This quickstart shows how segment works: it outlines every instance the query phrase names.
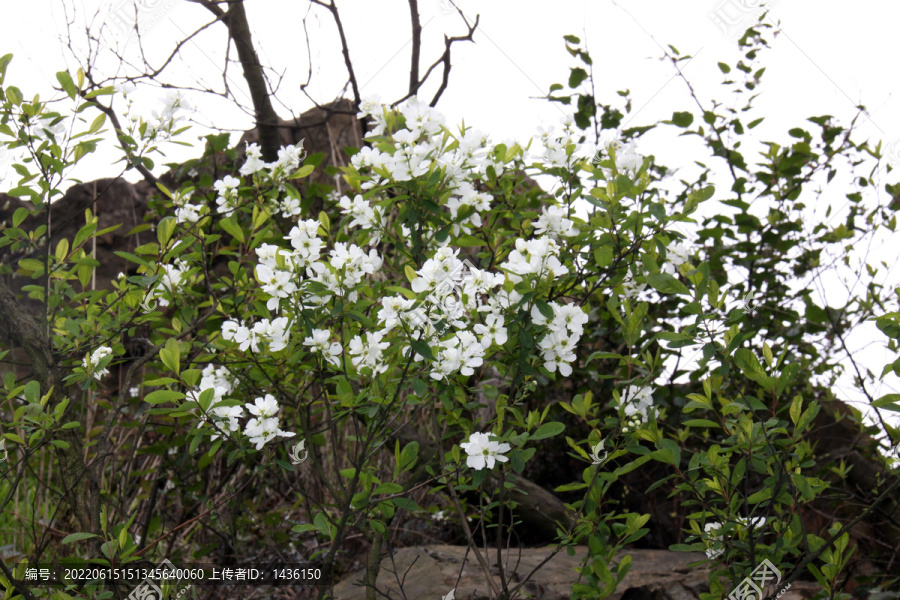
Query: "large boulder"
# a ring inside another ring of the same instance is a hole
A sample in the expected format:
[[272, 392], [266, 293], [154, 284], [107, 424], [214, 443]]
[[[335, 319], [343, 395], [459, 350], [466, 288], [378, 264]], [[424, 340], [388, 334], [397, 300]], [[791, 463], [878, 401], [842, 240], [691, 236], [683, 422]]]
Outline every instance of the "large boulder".
[[[376, 597], [388, 600], [413, 599], [440, 599], [455, 589], [455, 600], [486, 600], [491, 598], [489, 588], [479, 564], [465, 546], [432, 545], [402, 548], [383, 558], [377, 584], [379, 592]], [[609, 600], [692, 600], [709, 591], [709, 568], [689, 564], [705, 559], [705, 555], [697, 553], [680, 553], [664, 550], [627, 550], [625, 554], [632, 556], [632, 567]], [[520, 590], [521, 596], [542, 600], [568, 600], [571, 596], [571, 586], [579, 580], [577, 569], [587, 554], [587, 546], [576, 546], [573, 556], [562, 550], [539, 569]], [[504, 553], [505, 573], [508, 581], [519, 582], [543, 562], [552, 551], [548, 548], [523, 548]], [[367, 571], [363, 568], [345, 576], [334, 588], [335, 600], [366, 600], [366, 589], [362, 582]], [[780, 600], [799, 600], [812, 597], [817, 585], [796, 581]], [[498, 577], [496, 549], [490, 549], [484, 553], [496, 581]], [[399, 581], [403, 581], [403, 595], [399, 591]]]

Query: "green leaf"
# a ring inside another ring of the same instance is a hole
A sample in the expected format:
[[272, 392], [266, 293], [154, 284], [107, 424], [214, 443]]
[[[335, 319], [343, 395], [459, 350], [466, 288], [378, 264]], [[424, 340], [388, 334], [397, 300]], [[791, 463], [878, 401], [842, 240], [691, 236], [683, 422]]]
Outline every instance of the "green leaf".
[[411, 469], [417, 459], [419, 450], [419, 443], [414, 441], [405, 445], [400, 454], [400, 469], [407, 470]]
[[790, 409], [790, 417], [792, 422], [796, 425], [800, 418], [802, 411], [802, 400], [801, 396], [797, 395], [793, 400]]
[[79, 248], [94, 232], [97, 228], [97, 223], [93, 222], [85, 225], [78, 231], [76, 235], [72, 245], [73, 249]]
[[18, 264], [21, 269], [35, 273], [43, 273], [44, 267], [43, 263], [36, 259], [29, 258], [25, 258], [20, 260]]
[[565, 429], [565, 424], [558, 422], [548, 422], [540, 426], [534, 433], [530, 435], [530, 439], [534, 440], [538, 440], [553, 437], [562, 433]]
[[668, 294], [689, 294], [688, 288], [680, 281], [668, 273], [655, 273], [647, 277], [648, 282], [655, 290]]
[[871, 405], [876, 408], [882, 408], [896, 412], [900, 412], [900, 394], [892, 393], [883, 396], [873, 401]]
[[231, 218], [227, 219], [220, 220], [220, 225], [224, 231], [243, 244], [245, 240], [244, 234], [242, 228]]
[[693, 420], [688, 420], [683, 423], [685, 426], [696, 427], [709, 427], [720, 428], [721, 426], [720, 424], [706, 419], [691, 419]]
[[175, 218], [171, 216], [167, 216], [161, 220], [157, 226], [157, 237], [161, 248], [166, 248], [169, 241], [176, 228], [176, 222]]
[[413, 350], [420, 355], [427, 359], [432, 360], [435, 358], [429, 346], [425, 341], [421, 340], [411, 340], [411, 345]]
[[77, 88], [70, 74], [66, 71], [61, 71], [56, 73], [56, 77], [63, 89], [71, 99], [75, 98], [78, 92]]
[[465, 235], [458, 238], [457, 237], [454, 243], [455, 246], [464, 247], [478, 247], [487, 245], [485, 241], [476, 237], [469, 235]]
[[535, 304], [542, 315], [547, 319], [554, 319], [554, 313], [552, 308], [547, 302], [540, 300], [536, 300]]
[[20, 445], [25, 446], [25, 441], [21, 437], [16, 434], [12, 433], [3, 433], [3, 437], [12, 441]]
[[38, 403], [40, 399], [40, 384], [36, 381], [31, 380], [25, 385], [24, 394], [27, 402], [34, 404]]
[[387, 286], [383, 289], [385, 289], [392, 292], [397, 293], [402, 295], [408, 299], [414, 300], [417, 296], [413, 291], [399, 286]]
[[172, 383], [176, 383], [178, 380], [168, 377], [145, 381], [143, 385], [150, 387], [161, 386], [168, 385]]
[[162, 361], [169, 369], [176, 373], [180, 373], [180, 346], [178, 342], [175, 338], [168, 338], [165, 348], [161, 349], [159, 354]]
[[295, 179], [304, 178], [310, 175], [314, 170], [316, 166], [309, 164], [301, 167], [293, 174], [290, 177], [290, 179]]
[[578, 87], [588, 76], [587, 72], [583, 69], [579, 67], [571, 69], [570, 75], [568, 83], [569, 87], [573, 89]]
[[88, 135], [93, 134], [100, 130], [104, 123], [105, 123], [106, 117], [105, 113], [100, 113], [93, 121], [90, 126], [87, 133]]
[[151, 404], [156, 404], [178, 400], [182, 399], [186, 396], [182, 393], [171, 390], [158, 390], [147, 394], [144, 398], [145, 401]]
[[62, 540], [61, 544], [69, 544], [81, 540], [94, 538], [99, 536], [96, 534], [85, 532], [76, 532], [78, 533], [73, 533], [67, 536]]
[[693, 121], [693, 117], [692, 113], [688, 112], [675, 112], [672, 118], [672, 122], [677, 126], [683, 128], [690, 126]]

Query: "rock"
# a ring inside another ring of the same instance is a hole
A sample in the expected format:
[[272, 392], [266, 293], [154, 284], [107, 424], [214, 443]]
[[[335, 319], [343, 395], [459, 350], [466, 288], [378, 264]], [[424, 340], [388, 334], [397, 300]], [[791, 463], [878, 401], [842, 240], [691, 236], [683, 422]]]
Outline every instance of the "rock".
[[[386, 556], [382, 561], [378, 580], [379, 598], [422, 600], [439, 600], [455, 588], [455, 600], [480, 600], [490, 598], [489, 588], [480, 567], [471, 552], [466, 559], [466, 546], [432, 545], [397, 549], [392, 558]], [[708, 579], [709, 569], [703, 566], [688, 567], [690, 563], [705, 559], [703, 554], [674, 552], [666, 550], [629, 550], [624, 553], [632, 557], [631, 569], [610, 600], [686, 600], [699, 598], [700, 594], [709, 591]], [[572, 586], [580, 578], [576, 570], [587, 551], [587, 546], [577, 546], [573, 557], [562, 551], [537, 571], [520, 591], [527, 597], [543, 600], [569, 600]], [[548, 556], [552, 550], [546, 548], [524, 548], [504, 555], [510, 566], [506, 571], [511, 581], [520, 581]], [[345, 576], [334, 588], [334, 599], [339, 600], [365, 600], [365, 588], [361, 583], [366, 571], [362, 569]], [[780, 600], [798, 600], [811, 597], [816, 586], [805, 582], [795, 582]], [[489, 550], [487, 558], [497, 581], [496, 551]], [[403, 582], [404, 596], [399, 593], [399, 580]]]

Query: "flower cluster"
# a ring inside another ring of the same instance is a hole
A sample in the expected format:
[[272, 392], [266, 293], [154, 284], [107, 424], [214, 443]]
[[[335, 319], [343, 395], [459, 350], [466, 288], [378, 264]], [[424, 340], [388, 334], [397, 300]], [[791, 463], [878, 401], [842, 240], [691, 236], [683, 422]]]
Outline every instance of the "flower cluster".
[[376, 245], [380, 243], [384, 225], [384, 209], [377, 206], [373, 208], [361, 195], [357, 194], [352, 201], [348, 196], [341, 197], [339, 204], [342, 209], [342, 214], [348, 215], [352, 217], [349, 227], [359, 227], [373, 232], [368, 243], [370, 245]]
[[204, 204], [194, 204], [190, 202], [193, 194], [193, 190], [182, 193], [178, 192], [172, 192], [172, 199], [175, 206], [175, 218], [177, 223], [182, 224], [197, 223], [206, 211]]
[[280, 429], [277, 416], [279, 407], [276, 399], [270, 394], [255, 399], [253, 404], [240, 405], [225, 398], [235, 390], [235, 379], [227, 368], [208, 365], [202, 372], [202, 377], [197, 389], [188, 393], [188, 398], [199, 404], [201, 395], [208, 390], [212, 390], [212, 396], [207, 411], [210, 418], [203, 418], [216, 431], [210, 438], [214, 440], [241, 430], [240, 418], [244, 417], [245, 407], [252, 417], [244, 426], [243, 433], [251, 443], [256, 445], [256, 450], [261, 450], [263, 446], [277, 436], [284, 437], [294, 437], [294, 433], [286, 432]]
[[[640, 170], [643, 164], [643, 157], [636, 152], [636, 147], [633, 141], [624, 142], [619, 131], [609, 131], [605, 133], [601, 146], [607, 152], [609, 156], [614, 158], [617, 171], [628, 173], [633, 176]], [[603, 169], [604, 173], [607, 178], [611, 178], [614, 174], [607, 169]]]
[[538, 128], [539, 136], [544, 148], [543, 154], [539, 157], [543, 164], [549, 167], [565, 167], [570, 166], [572, 155], [579, 151], [581, 147], [575, 140], [575, 134], [574, 123], [571, 117], [567, 116], [561, 119], [563, 127], [559, 133], [555, 133], [555, 127], [551, 125], [548, 129]]
[[[458, 371], [463, 375], [469, 376], [474, 373], [473, 367], [482, 366], [485, 350], [483, 344], [478, 342], [474, 334], [467, 331], [458, 331], [451, 338], [440, 343], [440, 350], [433, 365], [430, 377], [436, 380], [446, 380], [447, 376]], [[416, 360], [421, 360], [420, 356], [416, 355]]]
[[653, 405], [652, 390], [647, 387], [640, 388], [632, 385], [620, 396], [619, 407], [624, 410], [625, 422], [622, 428], [623, 432], [627, 433], [635, 430], [639, 428], [641, 424], [649, 420], [649, 416], [652, 411], [655, 416], [655, 409]]
[[303, 345], [310, 347], [311, 351], [322, 354], [325, 358], [326, 362], [336, 367], [340, 367], [340, 357], [342, 353], [342, 348], [340, 344], [336, 342], [328, 344], [331, 337], [330, 331], [318, 329], [312, 329], [312, 335], [304, 339]]
[[572, 237], [578, 235], [578, 229], [574, 228], [574, 222], [567, 217], [565, 209], [557, 205], [550, 205], [545, 207], [543, 212], [537, 221], [531, 222], [535, 229], [535, 233], [542, 236], [546, 235], [553, 239], [560, 237]]
[[[450, 188], [459, 190], [448, 202], [449, 207], [465, 205], [484, 207], [483, 199], [473, 196], [465, 187], [467, 179], [486, 173], [489, 166], [499, 175], [505, 170], [502, 162], [494, 161], [484, 149], [488, 142], [487, 136], [478, 130], [468, 129], [461, 130], [459, 136], [454, 136], [444, 128], [444, 116], [414, 96], [397, 107], [404, 127], [393, 132], [394, 152], [387, 152], [374, 148], [364, 148], [352, 157], [351, 163], [356, 170], [372, 173], [372, 179], [362, 184], [363, 189], [372, 189], [387, 183], [386, 177], [395, 182], [401, 182], [425, 175], [437, 168], [444, 168]], [[376, 136], [384, 135], [389, 125], [386, 115], [391, 108], [380, 103], [378, 97], [369, 97], [361, 103], [361, 111], [358, 116], [370, 118], [373, 124], [369, 134]]]
[[491, 441], [489, 434], [476, 432], [471, 434], [468, 442], [461, 443], [460, 445], [467, 455], [466, 463], [468, 467], [480, 470], [486, 468], [491, 469], [495, 466], [495, 462], [506, 462], [510, 459], [502, 454], [512, 449], [508, 443], [500, 443], [495, 441]]
[[349, 343], [349, 352], [351, 356], [351, 361], [354, 367], [358, 369], [365, 367], [369, 368], [374, 376], [387, 371], [387, 366], [383, 361], [383, 352], [391, 344], [382, 341], [384, 336], [383, 332], [370, 332], [365, 335], [365, 340], [360, 336], [354, 336]]
[[172, 298], [178, 290], [189, 281], [189, 266], [181, 260], [176, 260], [175, 265], [160, 264], [161, 273], [159, 281], [149, 296], [157, 300], [160, 305], [165, 307], [169, 305], [169, 301], [166, 297], [166, 293]]
[[238, 344], [241, 351], [251, 350], [255, 353], [259, 351], [261, 343], [268, 343], [270, 351], [277, 352], [286, 348], [290, 334], [287, 317], [281, 317], [271, 321], [264, 319], [256, 323], [251, 327], [247, 327], [243, 321], [238, 322], [231, 320], [226, 321], [222, 326], [222, 335], [225, 340], [232, 341]]
[[178, 124], [185, 120], [185, 116], [179, 112], [183, 110], [192, 111], [193, 107], [188, 102], [182, 91], [169, 91], [163, 99], [161, 109], [152, 111], [155, 122], [151, 123], [149, 129], [152, 133], [148, 136], [152, 139], [161, 134], [164, 138], [172, 135]]
[[515, 243], [515, 249], [510, 254], [507, 260], [499, 266], [508, 273], [508, 277], [514, 282], [519, 283], [525, 275], [534, 274], [539, 280], [548, 275], [555, 279], [568, 273], [568, 268], [559, 261], [558, 257], [560, 248], [557, 242], [549, 234], [531, 240], [517, 239]]
[[256, 444], [256, 449], [260, 451], [266, 443], [276, 437], [293, 437], [296, 433], [283, 431], [279, 427], [277, 415], [280, 408], [275, 398], [271, 394], [267, 394], [263, 397], [256, 398], [253, 404], [248, 403], [246, 407], [253, 416], [245, 426], [244, 433], [249, 439], [250, 443]]
[[102, 360], [108, 356], [112, 356], [113, 352], [111, 348], [105, 346], [101, 346], [94, 351], [91, 355], [83, 360], [83, 366], [86, 371], [91, 374], [96, 380], [100, 380], [110, 372], [106, 367], [99, 369]]
[[575, 360], [574, 349], [583, 332], [583, 325], [588, 321], [588, 316], [579, 306], [572, 304], [562, 306], [552, 301], [549, 305], [553, 312], [552, 318], [546, 317], [536, 306], [532, 308], [531, 314], [534, 324], [548, 328], [548, 332], [538, 344], [543, 353], [544, 365], [548, 371], [555, 372], [558, 368], [561, 375], [568, 376], [572, 373], [571, 362]]
[[676, 275], [680, 266], [688, 261], [692, 253], [686, 245], [676, 242], [671, 242], [666, 248], [666, 262], [663, 266], [662, 270], [672, 275]]

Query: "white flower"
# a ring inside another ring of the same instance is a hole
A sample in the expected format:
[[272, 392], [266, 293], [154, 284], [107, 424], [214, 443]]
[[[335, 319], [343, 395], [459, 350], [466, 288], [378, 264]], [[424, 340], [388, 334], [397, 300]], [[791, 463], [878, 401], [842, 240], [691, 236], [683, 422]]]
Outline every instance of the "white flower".
[[537, 221], [533, 221], [532, 224], [535, 228], [536, 235], [548, 235], [555, 238], [560, 236], [567, 237], [571, 237], [576, 235], [580, 232], [574, 228], [574, 222], [565, 216], [566, 213], [562, 206], [547, 206], [542, 214]]
[[500, 265], [501, 269], [508, 271], [508, 276], [515, 282], [521, 281], [522, 277], [529, 274], [535, 274], [539, 277], [543, 277], [550, 273], [554, 279], [568, 273], [568, 268], [560, 263], [558, 259], [559, 247], [555, 240], [546, 235], [532, 240], [516, 239], [515, 248], [508, 257], [507, 261]]
[[384, 332], [370, 332], [366, 334], [366, 339], [365, 343], [360, 336], [356, 336], [350, 341], [349, 348], [352, 363], [356, 368], [368, 367], [372, 370], [372, 374], [376, 375], [387, 370], [387, 366], [382, 361], [382, 354], [384, 349], [388, 348], [390, 344], [387, 342], [381, 342]]
[[552, 331], [539, 342], [539, 346], [543, 352], [544, 366], [549, 372], [555, 372], [558, 368], [562, 376], [569, 376], [573, 372], [570, 363], [576, 359], [573, 349], [577, 343], [578, 337], [568, 335], [566, 331]]
[[[461, 375], [468, 376], [474, 374], [474, 367], [482, 366], [485, 348], [470, 331], [459, 331], [450, 339], [440, 343], [442, 349], [438, 352], [430, 377], [436, 380], [441, 380], [458, 371]], [[417, 354], [415, 360], [421, 360]]]
[[270, 394], [266, 394], [265, 397], [259, 397], [254, 400], [254, 404], [247, 404], [246, 407], [251, 414], [260, 419], [264, 419], [273, 417], [279, 412], [279, 406], [277, 400]]
[[486, 325], [476, 324], [474, 328], [475, 332], [482, 336], [481, 344], [486, 350], [493, 344], [501, 346], [507, 342], [508, 337], [503, 318], [500, 314], [490, 313], [485, 318]]
[[588, 320], [588, 316], [581, 307], [572, 303], [562, 306], [557, 306], [554, 310], [554, 319], [547, 327], [552, 331], [568, 331], [580, 337], [583, 333], [583, 326]]
[[481, 470], [485, 468], [493, 469], [496, 461], [503, 462], [507, 462], [509, 458], [501, 454], [510, 451], [510, 445], [507, 443], [499, 443], [495, 441], [491, 441], [489, 434], [476, 432], [471, 434], [468, 442], [461, 443], [460, 445], [467, 454], [467, 466], [477, 470]]
[[106, 367], [98, 371], [97, 369], [101, 361], [107, 356], [111, 356], [113, 352], [111, 348], [105, 346], [101, 346], [92, 353], [89, 358], [85, 358], [83, 362], [84, 369], [91, 373], [95, 379], [100, 380], [110, 372]]
[[722, 545], [723, 536], [709, 536], [710, 532], [719, 530], [723, 527], [720, 523], [714, 522], [707, 522], [704, 527], [704, 540], [708, 547], [707, 546], [706, 554], [709, 559], [714, 559], [720, 556], [724, 553], [724, 549]]
[[383, 135], [386, 125], [384, 113], [384, 107], [381, 102], [380, 97], [376, 95], [370, 95], [360, 101], [360, 112], [356, 115], [360, 118], [367, 116], [372, 118], [374, 122], [373, 127], [370, 129], [371, 135]]
[[623, 431], [629, 431], [639, 428], [640, 424], [648, 420], [651, 410], [655, 415], [655, 409], [653, 405], [652, 390], [648, 387], [639, 388], [632, 385], [620, 396], [620, 401], [619, 406], [623, 408], [626, 417]]
[[688, 261], [692, 253], [686, 245], [680, 243], [672, 242], [666, 247], [667, 255], [666, 262], [663, 268], [664, 271], [674, 275], [677, 273], [680, 266]]
[[382, 299], [382, 306], [377, 315], [379, 320], [384, 326], [384, 331], [387, 332], [400, 323], [400, 319], [402, 314], [410, 310], [416, 301], [399, 296], [388, 297]]
[[646, 283], [639, 284], [630, 276], [621, 282], [622, 290], [622, 297], [631, 300], [633, 300], [639, 296], [647, 287]]
[[222, 180], [219, 180], [214, 183], [214, 189], [218, 192], [217, 203], [219, 212], [225, 214], [231, 214], [236, 207], [238, 195], [237, 189], [241, 183], [240, 179], [234, 177], [227, 174]]
[[199, 220], [202, 212], [203, 206], [198, 204], [193, 204], [187, 203], [175, 209], [176, 223], [194, 223]]
[[335, 366], [340, 366], [340, 356], [342, 353], [342, 348], [340, 344], [336, 342], [329, 344], [331, 334], [328, 330], [312, 329], [312, 335], [304, 339], [303, 345], [310, 346], [311, 351], [321, 353], [325, 356], [325, 361]]
[[239, 169], [240, 175], [249, 176], [264, 169], [266, 166], [265, 162], [261, 159], [261, 150], [258, 144], [252, 143], [247, 146], [245, 154], [246, 154], [246, 159], [244, 165]]
[[319, 260], [323, 244], [322, 240], [317, 237], [320, 225], [318, 221], [310, 219], [300, 222], [294, 226], [285, 238], [289, 240], [295, 251], [293, 256], [298, 267], [307, 267]]
[[254, 418], [249, 421], [245, 427], [244, 433], [249, 439], [250, 443], [256, 444], [256, 450], [261, 450], [263, 446], [277, 436], [284, 437], [293, 437], [296, 433], [285, 432], [278, 427], [278, 422], [277, 418]]
[[231, 406], [229, 407], [220, 407], [212, 409], [212, 413], [221, 420], [211, 422], [213, 426], [219, 433], [214, 433], [211, 437], [212, 441], [218, 439], [222, 434], [226, 435], [231, 432], [239, 431], [240, 427], [239, 418], [243, 416], [243, 407], [239, 406]]
[[303, 150], [304, 140], [301, 140], [297, 145], [289, 145], [281, 148], [278, 152], [278, 160], [270, 166], [273, 170], [281, 169], [286, 173], [293, 173], [298, 167], [301, 161], [305, 158], [306, 154]]
[[237, 322], [228, 320], [222, 326], [222, 334], [223, 338], [229, 341], [233, 341], [238, 344], [241, 351], [245, 351], [250, 347], [254, 352], [258, 351], [259, 337], [254, 331], [244, 325], [243, 322]]
[[298, 289], [292, 280], [293, 274], [288, 271], [277, 269], [273, 269], [266, 265], [258, 265], [256, 269], [256, 273], [259, 280], [262, 285], [262, 291], [272, 296], [267, 303], [268, 310], [275, 310], [280, 307], [279, 299], [287, 298]]
[[349, 215], [354, 219], [350, 222], [350, 227], [360, 227], [364, 229], [373, 230], [375, 232], [370, 241], [371, 244], [376, 244], [380, 242], [381, 232], [379, 231], [384, 215], [384, 210], [380, 207], [372, 208], [362, 195], [357, 194], [352, 201], [347, 195], [342, 197], [339, 202], [342, 209], [342, 214]]

